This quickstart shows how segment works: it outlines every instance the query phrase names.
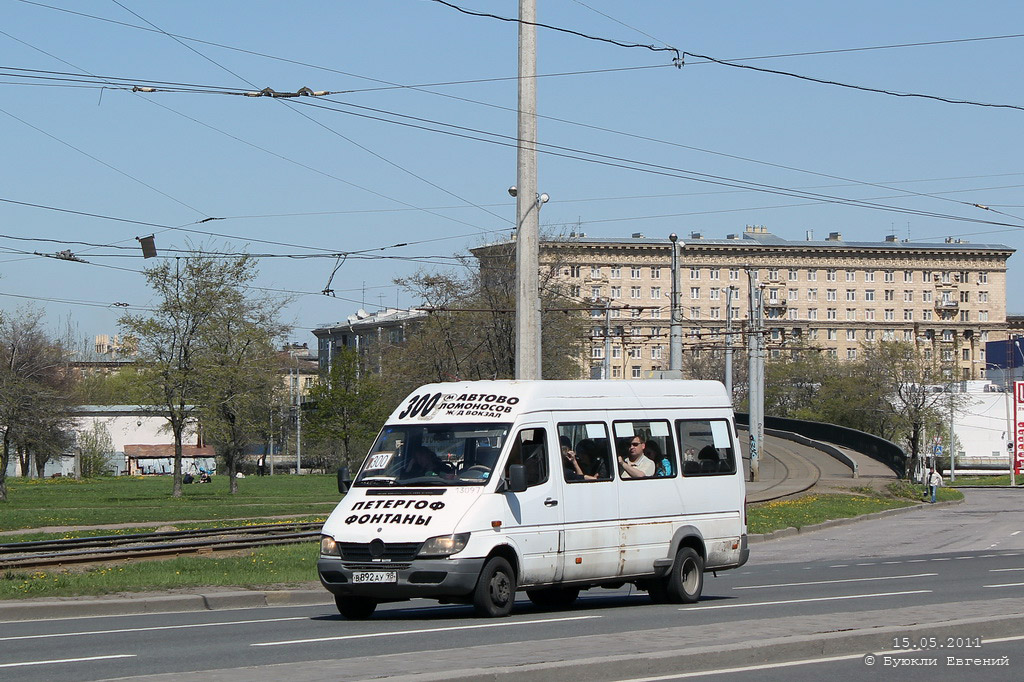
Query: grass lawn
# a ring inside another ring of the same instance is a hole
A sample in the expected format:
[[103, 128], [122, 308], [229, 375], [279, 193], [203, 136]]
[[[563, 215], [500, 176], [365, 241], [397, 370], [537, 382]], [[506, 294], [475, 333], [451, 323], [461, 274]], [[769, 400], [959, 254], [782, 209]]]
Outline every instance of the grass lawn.
[[[217, 519], [259, 519], [280, 514], [304, 514], [311, 520], [325, 517], [339, 499], [334, 476], [295, 476], [253, 477], [240, 480], [237, 496], [227, 494], [227, 479], [217, 476], [210, 485], [188, 485], [182, 498], [172, 499], [169, 477], [105, 479], [83, 482], [69, 480], [9, 481], [9, 502], [0, 505], [0, 528], [37, 528], [50, 525], [90, 525], [125, 522], [172, 522], [207, 519], [214, 522], [188, 525], [175, 522], [177, 528], [237, 525]], [[317, 542], [241, 551], [229, 556], [191, 557], [133, 562], [87, 569], [8, 570], [0, 574], [0, 599], [92, 595], [234, 586], [254, 589], [316, 586]], [[897, 481], [883, 493], [860, 488], [845, 494], [810, 495], [797, 499], [754, 504], [748, 506], [748, 533], [756, 534], [789, 527], [800, 527], [831, 519], [851, 517], [892, 508], [908, 506], [923, 499], [923, 486]], [[962, 499], [961, 492], [948, 488], [939, 488], [940, 500]], [[28, 533], [14, 537], [0, 537], [0, 542], [55, 537]], [[75, 531], [72, 535], [112, 533], [108, 531]]]
[[[966, 476], [958, 475], [955, 482], [951, 481], [947, 472], [944, 478], [944, 484], [951, 487], [962, 486], [980, 486], [1003, 487], [1009, 487], [1010, 479], [1009, 473], [1003, 475], [993, 476]], [[1017, 475], [1015, 478], [1015, 484], [1019, 486], [1024, 485], [1024, 475]]]
[[79, 481], [71, 479], [53, 479], [39, 480], [7, 479], [8, 501], [0, 504], [0, 530], [30, 529], [51, 526], [80, 526], [125, 523], [154, 522], [159, 523], [190, 520], [255, 519], [283, 515], [327, 515], [340, 499], [334, 475], [277, 475], [264, 477], [249, 477], [238, 480], [238, 494], [229, 494], [229, 480], [223, 476], [215, 476], [210, 484], [192, 484], [183, 486], [183, 497], [172, 498], [172, 479], [168, 476], [104, 478]]

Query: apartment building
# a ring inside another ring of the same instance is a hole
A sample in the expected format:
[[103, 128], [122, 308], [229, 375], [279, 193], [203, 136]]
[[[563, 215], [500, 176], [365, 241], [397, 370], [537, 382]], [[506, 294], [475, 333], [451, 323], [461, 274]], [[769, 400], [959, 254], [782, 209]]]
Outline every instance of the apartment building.
[[[970, 244], [957, 239], [939, 243], [905, 242], [892, 236], [881, 242], [846, 242], [838, 232], [824, 240], [788, 241], [772, 234], [764, 226], [748, 226], [743, 233], [710, 240], [696, 233], [680, 237], [680, 303], [684, 327], [684, 354], [723, 351], [730, 318], [735, 332], [733, 348], [744, 346], [743, 332], [749, 320], [749, 271], [762, 291], [769, 355], [774, 356], [814, 347], [837, 358], [856, 360], [863, 344], [891, 338], [914, 342], [926, 356], [955, 365], [960, 380], [985, 377], [985, 342], [1006, 338], [1006, 263], [1015, 250], [1000, 244]], [[629, 239], [589, 238], [580, 234], [565, 240], [541, 242], [541, 267], [556, 269], [555, 277], [588, 307], [592, 321], [591, 376], [600, 376], [608, 352], [611, 378], [642, 378], [667, 367], [672, 283], [670, 241], [635, 234]], [[493, 244], [473, 250], [479, 256], [508, 244]]]

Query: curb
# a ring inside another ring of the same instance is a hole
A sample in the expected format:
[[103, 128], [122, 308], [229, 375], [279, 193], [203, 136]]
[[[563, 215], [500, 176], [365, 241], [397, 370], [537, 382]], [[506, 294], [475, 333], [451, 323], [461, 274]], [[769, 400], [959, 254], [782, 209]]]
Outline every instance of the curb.
[[56, 618], [184, 612], [249, 608], [333, 604], [333, 597], [325, 590], [230, 591], [201, 594], [147, 595], [140, 597], [125, 594], [115, 598], [89, 599], [74, 598], [18, 601], [12, 600], [0, 603], [0, 622]]
[[[748, 543], [757, 543], [780, 539], [834, 527], [848, 525], [862, 521], [886, 517], [903, 513], [925, 507], [924, 503], [919, 503], [908, 506], [885, 510], [878, 512], [851, 517], [827, 520], [821, 523], [800, 527], [790, 527], [762, 534], [748, 535], [747, 539]], [[959, 505], [963, 503], [964, 499], [928, 504], [929, 508]]]

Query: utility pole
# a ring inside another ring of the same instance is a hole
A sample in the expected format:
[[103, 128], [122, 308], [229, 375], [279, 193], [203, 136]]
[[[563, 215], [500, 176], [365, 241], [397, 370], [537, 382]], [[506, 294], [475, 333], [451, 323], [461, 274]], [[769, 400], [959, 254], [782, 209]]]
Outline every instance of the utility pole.
[[680, 278], [679, 268], [678, 237], [673, 233], [668, 236], [671, 244], [671, 294], [669, 368], [671, 377], [677, 379], [682, 378], [682, 323], [680, 305], [680, 288], [679, 284]]
[[607, 380], [611, 378], [610, 362], [612, 345], [610, 320], [611, 318], [611, 308], [612, 302], [610, 297], [605, 300], [605, 316], [604, 339], [604, 355], [602, 367], [602, 379]]
[[517, 208], [516, 271], [517, 289], [515, 379], [528, 380], [541, 379], [541, 317], [539, 287], [539, 210], [540, 202], [537, 192], [537, 161], [536, 150], [537, 128], [536, 101], [536, 0], [519, 0], [518, 142], [516, 198]]
[[725, 354], [724, 383], [731, 403], [733, 398], [733, 372], [732, 368], [733, 358], [733, 351], [732, 347], [733, 339], [733, 325], [732, 303], [734, 290], [731, 285], [726, 288], [726, 299], [727, 306], [726, 317], [726, 332], [725, 341], [726, 345]]
[[757, 269], [747, 266], [749, 292], [749, 309], [748, 342], [749, 355], [748, 366], [748, 384], [750, 451], [750, 481], [759, 481], [759, 460], [760, 452], [763, 448], [764, 430], [764, 354], [763, 321], [761, 293], [757, 280]]

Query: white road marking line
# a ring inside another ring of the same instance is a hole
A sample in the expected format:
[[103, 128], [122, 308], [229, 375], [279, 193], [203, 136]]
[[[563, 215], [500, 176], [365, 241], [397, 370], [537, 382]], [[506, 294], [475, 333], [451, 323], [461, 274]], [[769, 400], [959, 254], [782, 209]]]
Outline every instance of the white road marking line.
[[198, 628], [268, 623], [299, 620], [310, 620], [306, 615], [301, 617], [287, 617], [268, 619], [187, 624], [116, 629], [73, 632], [63, 632], [46, 634], [0, 637], [0, 642], [35, 639], [58, 638], [91, 635], [99, 635], [157, 631]]
[[1014, 568], [1009, 568], [989, 569], [990, 572], [995, 572], [1018, 571], [1024, 571], [1024, 567], [1012, 567]]
[[137, 657], [133, 654], [120, 654], [118, 655], [109, 655], [77, 658], [36, 661], [32, 661], [0, 664], [0, 668], [7, 668], [55, 664], [76, 663], [103, 660]]
[[1010, 537], [1015, 536], [1021, 533], [1023, 531], [1018, 530], [1010, 534], [1012, 536]]
[[830, 568], [840, 568], [847, 567], [850, 565], [846, 564], [841, 564], [837, 565], [832, 565], [828, 567]]
[[947, 557], [943, 558], [934, 558], [930, 560], [932, 561], [948, 561], [952, 560], [951, 558]]
[[866, 563], [862, 563], [854, 564], [859, 567], [862, 566], [872, 566], [877, 564], [874, 562], [870, 562]]
[[695, 607], [683, 607], [678, 610], [683, 611], [708, 610], [713, 609], [752, 607], [770, 605], [780, 605], [812, 602], [866, 598], [894, 596], [930, 593], [934, 591], [930, 590], [915, 590], [909, 591], [837, 596], [761, 602]]
[[928, 560], [922, 559], [917, 559], [915, 560], [907, 560], [907, 563], [919, 563], [927, 561]]
[[771, 585], [737, 586], [731, 589], [738, 590], [755, 589], [798, 586], [825, 584], [857, 582], [888, 580], [910, 578], [915, 578], [937, 576], [937, 573], [922, 573], [910, 575], [889, 576], [862, 578], [829, 580], [786, 583]]
[[[774, 669], [858, 659], [865, 659], [865, 654], [851, 654], [810, 659], [802, 659], [798, 660], [721, 669], [669, 674], [661, 676], [638, 678], [622, 678], [616, 682], [661, 682], [669, 680], [684, 679], [696, 677]], [[889, 656], [912, 655], [920, 652], [885, 650], [871, 653], [876, 657], [883, 656]], [[1023, 640], [1024, 636], [1014, 636], [996, 639], [985, 639], [984, 644], [993, 644]]]
[[982, 588], [991, 588], [1014, 587], [1019, 587], [1024, 586], [1024, 582], [1020, 583], [999, 584], [987, 585], [983, 585]]
[[454, 626], [383, 632], [343, 635], [283, 641], [250, 643], [250, 646], [260, 647], [327, 642], [380, 637], [385, 637], [476, 629], [530, 625], [601, 618], [603, 616], [579, 616], [574, 617], [495, 623], [488, 623], [460, 626]]

